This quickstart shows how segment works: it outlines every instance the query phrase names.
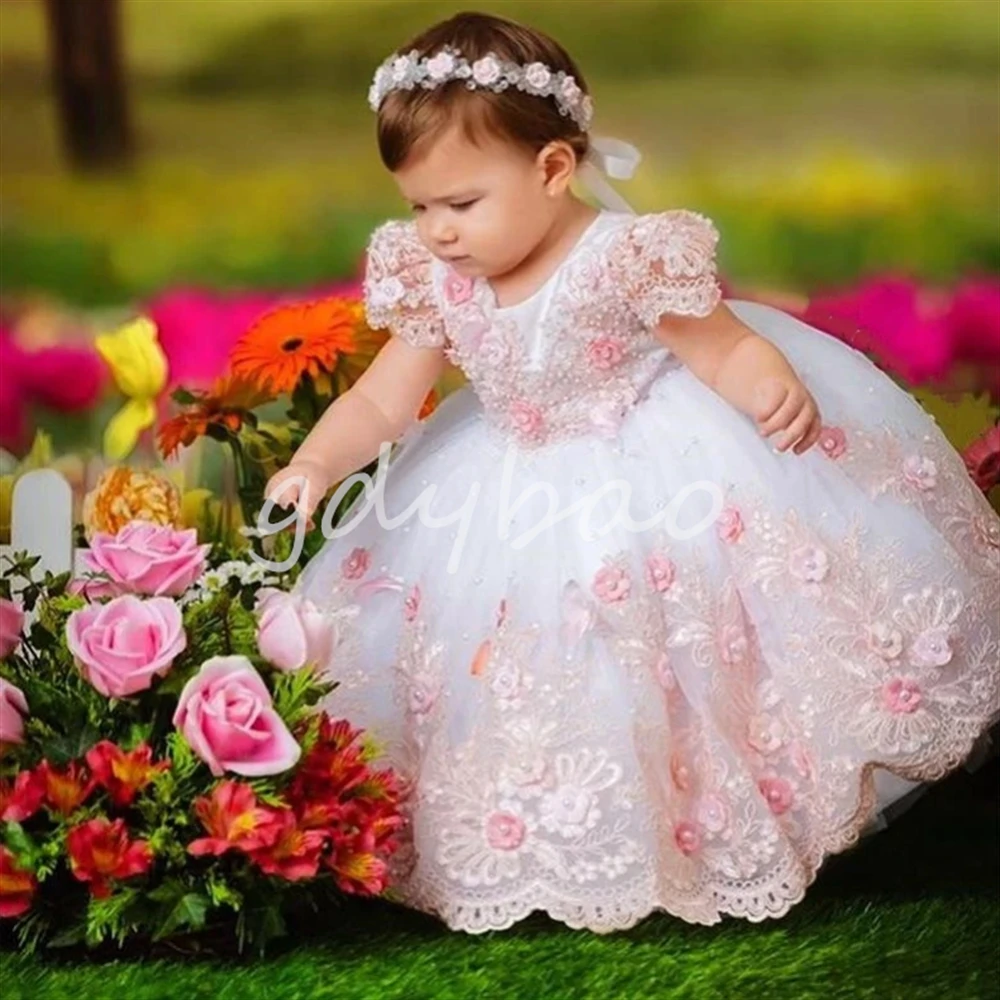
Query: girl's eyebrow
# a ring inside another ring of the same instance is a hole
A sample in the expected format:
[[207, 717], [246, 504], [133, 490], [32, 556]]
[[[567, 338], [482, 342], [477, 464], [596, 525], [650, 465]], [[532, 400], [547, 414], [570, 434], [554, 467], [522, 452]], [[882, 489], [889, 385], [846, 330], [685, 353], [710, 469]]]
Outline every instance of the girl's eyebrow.
[[442, 197], [429, 199], [425, 201], [413, 200], [408, 200], [411, 205], [422, 204], [433, 204], [467, 200], [471, 198], [480, 196], [482, 194], [477, 190], [470, 190], [453, 193]]

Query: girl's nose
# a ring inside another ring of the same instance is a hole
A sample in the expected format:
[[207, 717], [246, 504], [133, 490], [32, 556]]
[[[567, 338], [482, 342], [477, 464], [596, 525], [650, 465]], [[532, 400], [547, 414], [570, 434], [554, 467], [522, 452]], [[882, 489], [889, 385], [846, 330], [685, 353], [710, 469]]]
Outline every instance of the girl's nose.
[[442, 218], [435, 221], [432, 228], [432, 239], [439, 245], [443, 247], [454, 243], [457, 238], [457, 234], [454, 228], [447, 219]]

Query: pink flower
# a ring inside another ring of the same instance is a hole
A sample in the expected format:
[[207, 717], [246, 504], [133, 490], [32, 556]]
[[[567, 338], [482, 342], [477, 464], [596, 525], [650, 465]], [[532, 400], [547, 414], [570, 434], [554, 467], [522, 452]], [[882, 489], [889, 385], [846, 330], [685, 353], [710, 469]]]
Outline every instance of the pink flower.
[[748, 724], [748, 743], [754, 749], [763, 754], [769, 754], [778, 750], [785, 743], [785, 728], [779, 720], [765, 714], [759, 714], [752, 717]]
[[680, 751], [675, 750], [670, 756], [669, 765], [670, 774], [674, 784], [679, 791], [685, 791], [689, 789], [691, 785], [691, 773], [684, 756]]
[[342, 563], [342, 574], [345, 579], [354, 580], [362, 578], [367, 572], [371, 564], [371, 555], [369, 551], [361, 547], [353, 549]]
[[771, 811], [776, 815], [784, 814], [792, 807], [794, 800], [794, 791], [789, 781], [780, 777], [764, 777], [758, 783], [759, 792], [764, 796]]
[[903, 638], [901, 632], [882, 622], [878, 622], [868, 628], [868, 645], [882, 659], [890, 660], [896, 658], [901, 653], [903, 646]]
[[453, 71], [455, 64], [455, 59], [450, 53], [442, 51], [426, 61], [426, 70], [431, 79], [436, 81], [440, 81], [446, 78]]
[[713, 793], [707, 793], [700, 799], [696, 811], [696, 818], [701, 827], [713, 834], [722, 832], [729, 824], [730, 811], [726, 803], [720, 796]]
[[472, 68], [472, 73], [474, 81], [483, 86], [489, 86], [495, 83], [500, 77], [503, 71], [497, 59], [491, 55], [487, 55], [473, 63]]
[[12, 654], [19, 645], [24, 621], [24, 615], [22, 609], [14, 602], [7, 599], [0, 599], [0, 659], [4, 659]]
[[27, 701], [22, 691], [15, 685], [3, 678], [0, 678], [0, 743], [19, 744], [24, 742], [24, 718], [28, 713], [29, 709]]
[[180, 531], [173, 528], [142, 521], [134, 521], [127, 524], [115, 535], [96, 533], [89, 549], [84, 552], [83, 558], [90, 572], [104, 574], [112, 583], [110, 593], [131, 593], [158, 596], [178, 596], [188, 589], [204, 571], [209, 545], [199, 545], [195, 529]]
[[653, 553], [646, 559], [646, 580], [649, 586], [656, 591], [661, 593], [669, 590], [675, 580], [676, 572], [674, 563], [662, 553]]
[[207, 659], [196, 675], [188, 681], [181, 693], [173, 721], [193, 750], [209, 767], [216, 778], [228, 771], [251, 777], [275, 775], [286, 771], [299, 760], [301, 749], [274, 708], [269, 691], [250, 661], [241, 655]]
[[803, 582], [820, 582], [826, 577], [829, 567], [829, 559], [825, 550], [817, 546], [804, 546], [794, 551], [790, 556], [789, 567], [791, 574]]
[[911, 455], [904, 460], [903, 470], [906, 481], [923, 491], [933, 489], [937, 480], [937, 467], [933, 460], [917, 455]]
[[911, 713], [917, 710], [922, 701], [922, 693], [919, 684], [910, 677], [896, 677], [886, 683], [882, 689], [883, 704], [891, 712], [896, 714]]
[[591, 341], [587, 348], [587, 355], [591, 365], [600, 370], [610, 370], [620, 363], [624, 355], [622, 343], [617, 339], [609, 337], [602, 337]]
[[1000, 425], [994, 425], [964, 450], [962, 456], [970, 475], [975, 483], [983, 492], [987, 492], [1000, 483]]
[[687, 856], [697, 853], [701, 846], [701, 834], [699, 825], [687, 819], [676, 824], [674, 828], [674, 839], [680, 851]]
[[66, 631], [67, 643], [86, 679], [105, 697], [121, 698], [148, 689], [156, 676], [162, 676], [169, 672], [174, 660], [186, 647], [181, 612], [173, 600], [163, 597], [141, 600], [131, 595], [123, 595], [104, 605], [93, 604], [72, 613], [67, 622]]
[[719, 537], [722, 541], [732, 544], [739, 540], [744, 531], [744, 526], [739, 509], [730, 505], [721, 511], [717, 523], [717, 529]]
[[488, 817], [486, 823], [486, 838], [489, 845], [496, 850], [513, 850], [519, 847], [524, 840], [526, 828], [522, 819], [515, 814], [504, 812], [495, 812]]
[[295, 671], [308, 664], [324, 669], [328, 664], [337, 640], [337, 629], [334, 620], [307, 598], [299, 594], [292, 594], [273, 588], [262, 588], [257, 595], [256, 613], [258, 620], [258, 647], [262, 656], [281, 671]]
[[822, 426], [818, 442], [821, 449], [828, 458], [836, 460], [846, 452], [846, 434], [841, 428], [833, 426]]
[[415, 620], [419, 613], [421, 601], [421, 591], [419, 585], [414, 585], [409, 595], [405, 600], [404, 605], [404, 617], [407, 622], [411, 622]]
[[948, 663], [952, 658], [953, 652], [950, 645], [950, 631], [945, 625], [926, 629], [918, 634], [911, 645], [909, 656], [910, 662], [916, 667], [939, 667]]
[[473, 296], [474, 283], [471, 277], [460, 274], [450, 268], [443, 282], [443, 290], [446, 300], [453, 305], [459, 305], [468, 301]]
[[519, 435], [527, 439], [538, 439], [541, 435], [543, 424], [543, 418], [540, 410], [534, 406], [521, 400], [514, 400], [509, 409], [509, 415], [515, 429]]
[[631, 589], [631, 582], [627, 570], [617, 566], [603, 566], [595, 575], [592, 585], [593, 592], [598, 599], [605, 603], [614, 603], [627, 599]]

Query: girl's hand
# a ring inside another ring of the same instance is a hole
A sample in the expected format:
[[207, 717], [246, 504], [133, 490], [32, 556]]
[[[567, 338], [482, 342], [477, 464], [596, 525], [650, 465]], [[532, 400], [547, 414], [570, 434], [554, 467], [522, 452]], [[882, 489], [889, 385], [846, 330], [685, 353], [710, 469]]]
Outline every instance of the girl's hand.
[[784, 452], [794, 444], [794, 454], [802, 454], [818, 441], [821, 430], [821, 418], [815, 401], [798, 377], [772, 376], [761, 379], [754, 388], [754, 417], [763, 436], [768, 437], [779, 431], [783, 432], [777, 444], [777, 451]]
[[321, 464], [307, 460], [293, 460], [289, 466], [274, 475], [269, 481], [265, 489], [265, 500], [272, 500], [278, 506], [285, 508], [293, 508], [312, 525], [311, 516], [330, 486], [328, 473]]

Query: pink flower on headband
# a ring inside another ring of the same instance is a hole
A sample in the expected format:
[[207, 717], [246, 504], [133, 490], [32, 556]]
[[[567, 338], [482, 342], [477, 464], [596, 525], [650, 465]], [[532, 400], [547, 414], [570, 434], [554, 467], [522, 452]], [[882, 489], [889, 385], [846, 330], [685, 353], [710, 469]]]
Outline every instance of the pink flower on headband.
[[449, 52], [441, 52], [427, 61], [427, 72], [431, 79], [437, 81], [441, 81], [447, 78], [453, 71], [455, 64], [455, 59]]

